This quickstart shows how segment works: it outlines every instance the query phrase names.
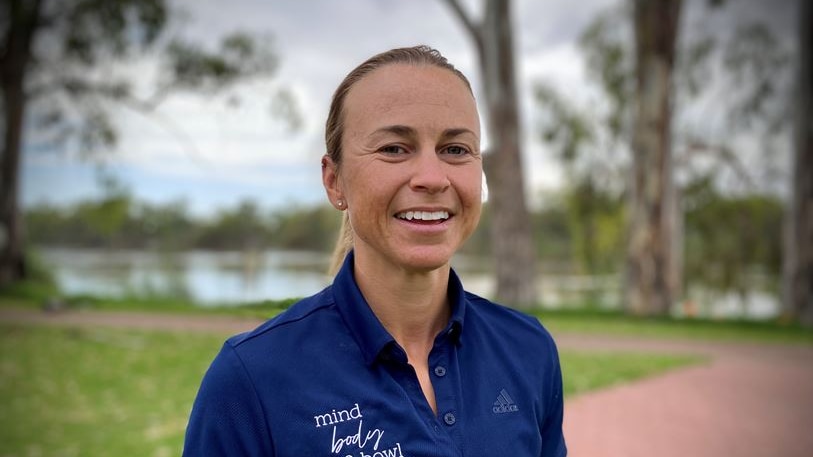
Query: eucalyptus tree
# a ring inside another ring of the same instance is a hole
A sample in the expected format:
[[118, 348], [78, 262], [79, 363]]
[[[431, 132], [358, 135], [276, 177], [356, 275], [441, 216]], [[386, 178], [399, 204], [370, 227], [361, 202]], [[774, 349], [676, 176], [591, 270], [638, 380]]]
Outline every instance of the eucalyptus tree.
[[489, 204], [492, 220], [490, 237], [496, 272], [496, 299], [511, 306], [524, 307], [532, 305], [537, 301], [536, 284], [536, 261], [531, 220], [526, 199], [522, 163], [522, 157], [515, 60], [513, 48], [513, 31], [510, 0], [482, 0], [482, 17], [478, 21], [464, 7], [459, 0], [445, 0], [448, 5], [467, 31], [475, 46], [485, 98], [487, 130], [490, 145], [484, 156], [484, 166], [489, 188]]
[[800, 6], [798, 26], [799, 62], [797, 72], [794, 134], [794, 160], [791, 184], [791, 196], [788, 211], [784, 256], [784, 300], [787, 313], [797, 318], [805, 325], [813, 327], [813, 29], [810, 25], [813, 21], [813, 5], [808, 1], [800, 0]]
[[[638, 0], [622, 2], [597, 16], [581, 35], [580, 44], [590, 80], [598, 85], [599, 93], [588, 105], [568, 97], [550, 83], [539, 82], [536, 88], [542, 140], [555, 148], [574, 179], [611, 194], [626, 194], [627, 203], [626, 301], [629, 311], [638, 314], [664, 314], [681, 298], [685, 279], [698, 280], [696, 272], [684, 270], [685, 256], [700, 256], [700, 261], [715, 262], [712, 252], [688, 252], [684, 245], [683, 189], [695, 183], [710, 182], [721, 189], [723, 198], [728, 194], [755, 194], [776, 192], [777, 177], [782, 177], [781, 162], [768, 152], [783, 150], [791, 101], [787, 96], [790, 57], [786, 44], [776, 36], [785, 31], [770, 27], [765, 17], [756, 21], [736, 12], [737, 5], [704, 0], [671, 3]], [[727, 220], [718, 222], [718, 230], [728, 230], [731, 237], [743, 236]], [[689, 10], [692, 23], [678, 20]]]
[[[239, 32], [226, 36], [214, 50], [172, 37], [173, 19], [179, 16], [166, 0], [3, 0], [0, 6], [0, 94], [2, 98], [2, 155], [0, 189], [0, 287], [26, 277], [23, 223], [19, 206], [19, 186], [21, 155], [26, 149], [26, 135], [35, 132], [50, 147], [68, 144], [82, 154], [114, 146], [118, 132], [113, 113], [117, 107], [125, 107], [149, 114], [170, 95], [180, 90], [202, 93], [212, 93], [232, 86], [248, 78], [272, 76], [277, 66], [277, 59], [266, 39]], [[146, 78], [140, 71], [122, 68], [149, 53], [160, 62], [160, 75], [152, 93], [145, 95], [134, 88]]]

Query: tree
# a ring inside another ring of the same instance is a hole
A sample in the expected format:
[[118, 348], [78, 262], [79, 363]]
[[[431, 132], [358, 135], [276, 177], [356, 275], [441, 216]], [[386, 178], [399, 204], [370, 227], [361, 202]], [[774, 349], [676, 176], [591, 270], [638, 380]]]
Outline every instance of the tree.
[[[682, 40], [675, 50], [671, 81], [670, 132], [674, 197], [680, 202], [696, 183], [706, 182], [710, 192], [737, 208], [748, 207], [743, 202], [759, 200], [760, 195], [770, 200], [781, 162], [767, 152], [781, 150], [789, 103], [786, 97], [788, 53], [765, 21], [743, 21], [734, 4], [726, 16], [712, 14], [720, 2], [708, 1], [691, 4], [693, 8], [707, 8], [696, 20], [681, 27]], [[632, 2], [626, 2], [597, 16], [581, 35], [580, 44], [590, 78], [601, 90], [601, 99], [581, 106], [544, 81], [536, 82], [536, 94], [541, 115], [539, 126], [543, 141], [557, 150], [571, 181], [591, 184], [596, 190], [613, 195], [631, 192], [632, 180], [625, 179], [632, 168], [633, 109], [637, 108], [636, 51]], [[689, 222], [683, 203], [675, 203], [671, 249], [673, 283], [682, 287], [684, 259], [696, 266], [697, 254], [684, 248], [683, 226], [693, 231], [690, 246], [708, 245], [732, 230], [733, 219], [714, 219], [714, 226], [698, 232]], [[730, 265], [746, 257], [725, 254], [716, 258], [715, 267], [736, 272], [737, 280], [747, 282], [748, 265]], [[731, 283], [706, 277], [687, 270], [686, 279], [714, 287]], [[582, 219], [587, 221], [600, 205], [588, 205]], [[738, 233], [725, 241], [746, 240], [753, 234]], [[752, 259], [760, 263], [768, 257], [758, 256]], [[776, 239], [759, 240], [772, 246]], [[680, 288], [676, 288], [673, 301], [679, 298]]]
[[780, 198], [764, 194], [727, 196], [715, 186], [713, 176], [693, 181], [684, 190], [685, 236], [686, 251], [685, 255], [686, 277], [688, 282], [702, 286], [695, 290], [709, 297], [733, 292], [739, 295], [741, 304], [746, 304], [748, 295], [756, 289], [775, 290], [781, 267], [782, 204]]
[[[173, 91], [184, 90], [211, 92], [221, 90], [247, 78], [270, 74], [276, 67], [275, 55], [260, 41], [240, 32], [225, 37], [217, 51], [209, 52], [194, 45], [166, 37], [171, 12], [165, 0], [3, 0], [0, 28], [0, 72], [3, 108], [2, 180], [0, 184], [0, 287], [25, 277], [23, 230], [19, 204], [19, 168], [27, 122], [34, 121], [37, 131], [53, 129], [54, 142], [64, 142], [71, 137], [83, 153], [115, 144], [117, 131], [110, 115], [111, 103], [150, 113]], [[162, 78], [155, 93], [147, 97], [138, 97], [131, 87], [135, 77], [111, 71], [111, 63], [123, 63], [139, 52], [161, 47]], [[35, 101], [42, 104], [36, 113], [29, 109]]]
[[526, 203], [520, 143], [520, 123], [518, 107], [511, 19], [510, 0], [485, 0], [483, 4], [483, 16], [480, 22], [476, 21], [463, 8], [459, 0], [445, 0], [464, 26], [475, 44], [486, 102], [487, 120], [487, 129], [491, 145], [484, 155], [484, 167], [489, 185], [489, 202], [492, 218], [491, 244], [495, 262], [497, 290], [495, 299], [513, 306], [526, 307], [536, 303], [536, 262], [530, 215]]
[[200, 245], [218, 249], [236, 248], [245, 251], [257, 251], [267, 248], [270, 239], [267, 220], [256, 203], [251, 200], [244, 200], [234, 208], [220, 210], [217, 214], [201, 232], [197, 241]]
[[7, 0], [4, 6], [7, 12], [6, 19], [8, 23], [2, 25], [7, 29], [0, 53], [0, 78], [2, 78], [2, 88], [4, 115], [4, 140], [2, 154], [2, 180], [0, 180], [0, 286], [25, 276], [26, 270], [23, 258], [21, 238], [21, 225], [18, 206], [19, 152], [21, 147], [25, 106], [24, 77], [30, 64], [32, 44], [35, 30], [39, 27], [40, 0], [27, 3], [20, 0]]
[[[625, 300], [628, 311], [634, 314], [663, 314], [668, 311], [680, 282], [677, 265], [675, 229], [678, 225], [672, 174], [672, 98], [680, 0], [657, 1], [635, 0], [630, 10], [619, 10], [600, 16], [583, 34], [580, 41], [585, 54], [587, 66], [607, 97], [606, 106], [581, 110], [574, 108], [550, 86], [543, 83], [537, 85], [536, 95], [543, 112], [542, 139], [557, 149], [572, 179], [589, 192], [583, 196], [590, 200], [594, 189], [614, 194], [620, 186], [627, 194], [627, 206]], [[598, 204], [582, 206], [582, 224], [588, 224], [583, 235], [586, 240], [592, 237], [589, 224], [598, 215]], [[630, 44], [622, 34], [631, 23], [633, 40]], [[630, 159], [615, 156], [617, 150], [630, 153]], [[630, 176], [623, 185], [618, 186], [619, 176]], [[584, 249], [596, 249], [590, 241]]]
[[795, 124], [795, 152], [792, 180], [791, 199], [789, 207], [785, 234], [784, 285], [784, 303], [786, 312], [808, 326], [813, 326], [813, 29], [809, 26], [813, 21], [813, 7], [809, 1], [799, 0], [800, 10], [798, 28], [799, 42], [799, 65], [797, 76]]
[[676, 226], [676, 209], [674, 196], [671, 142], [672, 84], [681, 0], [636, 0], [633, 9], [636, 51], [636, 98], [633, 112], [632, 163], [632, 181], [629, 189], [630, 207], [626, 266], [625, 301], [632, 314], [666, 314], [671, 307], [677, 287], [673, 250], [673, 231]]
[[568, 183], [564, 205], [568, 214], [569, 228], [574, 258], [586, 274], [593, 275], [603, 272], [616, 271], [621, 264], [619, 247], [623, 245], [623, 200], [618, 178], [622, 173], [612, 152], [620, 140], [620, 123], [617, 128], [615, 120], [622, 117], [614, 111], [609, 114], [607, 124], [610, 135], [605, 135], [595, 118], [595, 110], [581, 112], [572, 106], [550, 85], [539, 82], [536, 86], [536, 96], [541, 112], [540, 127], [542, 140], [556, 151], [558, 160], [563, 164]]

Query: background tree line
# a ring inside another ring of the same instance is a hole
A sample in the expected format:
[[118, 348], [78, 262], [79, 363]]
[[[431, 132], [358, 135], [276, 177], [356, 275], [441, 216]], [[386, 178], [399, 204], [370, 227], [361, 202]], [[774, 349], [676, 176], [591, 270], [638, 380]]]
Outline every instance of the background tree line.
[[[330, 253], [340, 224], [339, 214], [328, 205], [265, 210], [254, 201], [246, 200], [206, 217], [193, 215], [182, 201], [159, 204], [135, 200], [124, 186], [109, 178], [103, 181], [105, 196], [94, 200], [85, 200], [69, 206], [36, 205], [25, 212], [30, 243], [39, 247], [74, 247], [100, 249], [175, 250], [261, 250], [270, 249], [303, 250]], [[753, 275], [758, 274], [776, 283], [781, 269], [782, 202], [768, 194], [729, 196], [720, 193], [708, 178], [695, 181], [685, 191], [685, 257], [687, 285], [697, 284], [745, 293], [752, 284]], [[544, 207], [531, 212], [536, 257], [540, 260], [542, 272], [593, 275], [616, 274], [623, 269], [625, 205], [622, 196], [582, 184], [569, 186], [566, 191], [546, 196]], [[493, 218], [487, 203], [480, 226], [461, 251], [479, 260], [481, 269], [491, 271], [493, 267], [489, 235]]]

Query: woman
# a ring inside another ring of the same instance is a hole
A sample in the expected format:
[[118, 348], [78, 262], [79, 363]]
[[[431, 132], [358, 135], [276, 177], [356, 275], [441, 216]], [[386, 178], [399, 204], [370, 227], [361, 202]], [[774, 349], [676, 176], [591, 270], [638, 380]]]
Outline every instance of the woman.
[[229, 339], [204, 378], [188, 425], [184, 456], [298, 456], [408, 457], [421, 456], [566, 456], [562, 427], [562, 389], [559, 362], [554, 342], [537, 320], [465, 292], [450, 265], [451, 257], [476, 227], [481, 209], [480, 125], [475, 102], [468, 80], [435, 50], [421, 46], [388, 51], [373, 57], [352, 71], [335, 92], [326, 127], [327, 154], [322, 159], [323, 183], [330, 202], [345, 215], [345, 244], [337, 250], [344, 261], [333, 284], [314, 296], [306, 298], [252, 332]]

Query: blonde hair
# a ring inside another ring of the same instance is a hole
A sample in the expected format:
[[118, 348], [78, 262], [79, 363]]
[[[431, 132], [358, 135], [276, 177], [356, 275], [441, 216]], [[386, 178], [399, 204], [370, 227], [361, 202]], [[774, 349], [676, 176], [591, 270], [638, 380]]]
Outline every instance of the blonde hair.
[[351, 227], [348, 213], [344, 212], [342, 216], [342, 220], [339, 233], [331, 258], [328, 273], [331, 276], [335, 276], [341, 268], [344, 260], [347, 255], [353, 247], [353, 232]]
[[[428, 46], [420, 45], [415, 47], [397, 48], [375, 55], [352, 70], [339, 85], [334, 93], [331, 103], [325, 130], [325, 139], [327, 154], [336, 166], [340, 169], [342, 153], [341, 147], [344, 124], [343, 114], [346, 96], [354, 84], [376, 69], [392, 64], [430, 65], [451, 71], [464, 82], [469, 91], [473, 93], [471, 86], [467, 78], [436, 50]], [[348, 212], [344, 211], [340, 231], [331, 259], [329, 273], [332, 277], [338, 272], [346, 256], [353, 247], [353, 232]]]

